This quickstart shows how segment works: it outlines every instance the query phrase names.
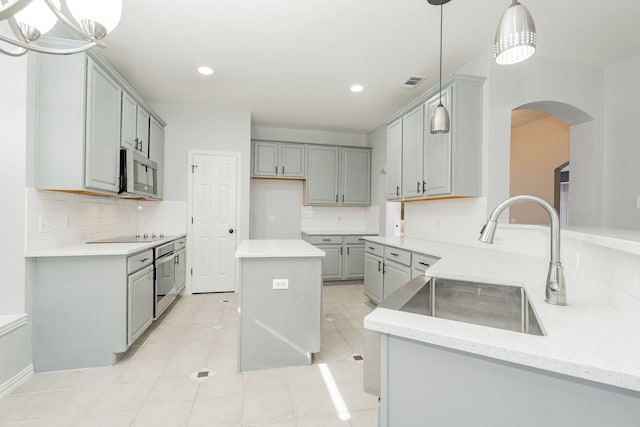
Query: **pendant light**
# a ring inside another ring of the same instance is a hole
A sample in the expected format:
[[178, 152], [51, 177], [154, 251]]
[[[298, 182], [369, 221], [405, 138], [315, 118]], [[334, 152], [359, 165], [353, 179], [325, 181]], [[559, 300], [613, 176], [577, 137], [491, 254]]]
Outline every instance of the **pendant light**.
[[443, 17], [443, 5], [449, 2], [451, 0], [427, 0], [431, 5], [440, 5], [440, 43], [439, 66], [439, 103], [432, 116], [430, 122], [430, 133], [435, 134], [445, 134], [449, 132], [450, 128], [450, 121], [449, 114], [446, 108], [442, 103], [442, 61]]
[[[83, 52], [95, 46], [104, 47], [103, 38], [118, 25], [122, 11], [122, 0], [0, 0], [0, 23], [6, 22], [14, 37], [0, 34], [0, 41], [15, 46], [15, 49], [8, 49], [0, 44], [0, 53], [12, 56], [21, 56], [31, 51], [49, 54], [66, 55]], [[58, 22], [77, 40], [84, 42], [81, 46], [70, 48], [55, 48], [39, 45], [35, 43], [41, 36], [51, 30]]]
[[504, 14], [499, 24], [495, 37], [494, 53], [497, 64], [514, 64], [523, 61], [531, 56], [535, 52], [537, 35], [533, 19], [526, 7], [521, 4], [518, 0], [512, 0], [512, 3]]

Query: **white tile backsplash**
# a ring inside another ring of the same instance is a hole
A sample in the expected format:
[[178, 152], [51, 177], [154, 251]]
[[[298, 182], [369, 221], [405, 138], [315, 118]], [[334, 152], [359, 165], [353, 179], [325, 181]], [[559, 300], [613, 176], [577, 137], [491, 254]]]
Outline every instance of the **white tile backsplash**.
[[[343, 231], [364, 230], [367, 225], [367, 213], [368, 207], [342, 207], [320, 206], [301, 206], [301, 230], [320, 230]], [[374, 232], [378, 230], [371, 230]]]
[[186, 231], [186, 202], [145, 202], [123, 199], [62, 192], [38, 190], [27, 188], [26, 250], [31, 251], [51, 249], [122, 235], [134, 235], [139, 232], [162, 232], [168, 235], [182, 233]]

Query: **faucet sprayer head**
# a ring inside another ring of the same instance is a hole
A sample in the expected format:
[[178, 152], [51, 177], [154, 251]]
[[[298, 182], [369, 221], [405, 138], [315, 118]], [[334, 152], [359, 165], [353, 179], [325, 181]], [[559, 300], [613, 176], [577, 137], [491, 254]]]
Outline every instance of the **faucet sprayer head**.
[[489, 220], [483, 227], [480, 233], [479, 241], [485, 243], [494, 244], [494, 239], [495, 233], [497, 226], [497, 221], [493, 220]]

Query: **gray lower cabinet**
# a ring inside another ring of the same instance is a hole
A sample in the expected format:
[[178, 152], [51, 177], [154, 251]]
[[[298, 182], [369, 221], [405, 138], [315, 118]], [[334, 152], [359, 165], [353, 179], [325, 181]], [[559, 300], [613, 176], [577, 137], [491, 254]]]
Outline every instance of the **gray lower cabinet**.
[[116, 255], [38, 257], [33, 260], [33, 322], [34, 346], [33, 350], [34, 366], [37, 372], [113, 365], [117, 360], [118, 354], [126, 352], [152, 323], [155, 298], [154, 279], [153, 249], [147, 249], [129, 256]]
[[597, 427], [604, 426], [637, 427], [640, 419], [640, 393], [502, 361], [391, 335], [381, 334], [381, 387], [379, 421], [381, 427], [465, 426], [520, 427], [562, 427], [566, 426]]
[[413, 278], [421, 275], [425, 275], [425, 271], [439, 259], [435, 256], [412, 252], [405, 249], [375, 243], [367, 240], [365, 246], [365, 295], [373, 302], [377, 304], [386, 298]]
[[326, 255], [322, 260], [322, 277], [323, 281], [339, 280], [357, 280], [365, 278], [364, 243], [365, 239], [363, 235], [309, 235], [304, 232], [302, 236], [304, 240], [325, 251]]
[[154, 269], [152, 264], [143, 269], [130, 275], [128, 279], [128, 338], [127, 342], [129, 345], [136, 341], [153, 321], [154, 282]]
[[365, 294], [372, 302], [379, 303], [383, 298], [383, 283], [384, 279], [382, 267], [383, 267], [383, 257], [370, 253], [365, 253]]

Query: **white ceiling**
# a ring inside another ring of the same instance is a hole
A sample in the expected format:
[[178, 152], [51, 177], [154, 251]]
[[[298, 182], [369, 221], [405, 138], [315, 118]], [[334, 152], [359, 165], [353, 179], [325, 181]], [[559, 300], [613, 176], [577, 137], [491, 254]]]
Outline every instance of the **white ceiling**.
[[[426, 0], [238, 0], [124, 0], [122, 23], [107, 38], [108, 48], [102, 53], [149, 102], [243, 109], [252, 111], [252, 125], [360, 132], [369, 132], [406, 104], [437, 83], [439, 8], [428, 4]], [[640, 2], [633, 0], [586, 1], [582, 0], [522, 0], [533, 16], [538, 30], [538, 56], [603, 68], [640, 52]], [[469, 60], [484, 53], [490, 55], [495, 29], [510, 0], [453, 0], [444, 7], [444, 57], [443, 74], [447, 76]], [[427, 80], [411, 92], [399, 86], [412, 75], [426, 76]], [[199, 65], [208, 65], [216, 69], [213, 77], [200, 76], [195, 70]], [[353, 82], [365, 85], [364, 93], [352, 94], [348, 89]]]

